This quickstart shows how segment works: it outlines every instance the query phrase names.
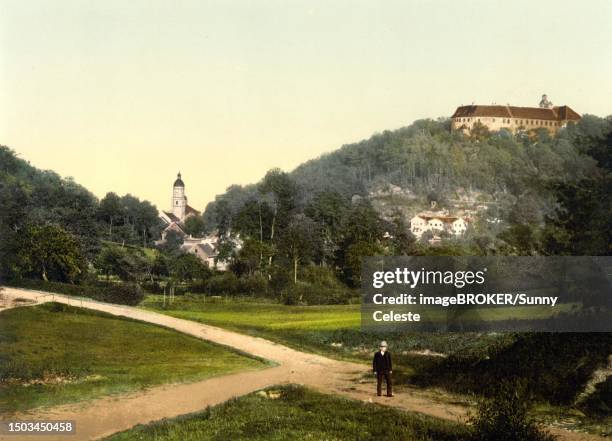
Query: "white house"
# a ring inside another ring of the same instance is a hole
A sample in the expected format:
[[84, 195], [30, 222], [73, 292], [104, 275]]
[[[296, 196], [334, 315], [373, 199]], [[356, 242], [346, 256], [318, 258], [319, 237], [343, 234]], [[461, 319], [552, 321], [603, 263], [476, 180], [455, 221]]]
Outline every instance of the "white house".
[[435, 235], [438, 233], [445, 231], [455, 236], [461, 236], [466, 232], [469, 221], [467, 218], [456, 216], [451, 216], [444, 214], [439, 215], [432, 213], [421, 213], [414, 216], [410, 222], [410, 229], [413, 235], [419, 238], [427, 231], [431, 231]]

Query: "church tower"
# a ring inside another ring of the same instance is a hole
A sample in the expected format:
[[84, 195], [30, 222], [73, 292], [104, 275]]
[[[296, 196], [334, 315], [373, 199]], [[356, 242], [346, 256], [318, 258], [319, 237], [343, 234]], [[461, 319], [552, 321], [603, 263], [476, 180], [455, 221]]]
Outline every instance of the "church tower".
[[185, 187], [184, 183], [181, 178], [181, 173], [179, 172], [175, 181], [173, 185], [172, 208], [172, 213], [182, 222], [185, 217], [187, 202], [187, 198], [185, 195]]

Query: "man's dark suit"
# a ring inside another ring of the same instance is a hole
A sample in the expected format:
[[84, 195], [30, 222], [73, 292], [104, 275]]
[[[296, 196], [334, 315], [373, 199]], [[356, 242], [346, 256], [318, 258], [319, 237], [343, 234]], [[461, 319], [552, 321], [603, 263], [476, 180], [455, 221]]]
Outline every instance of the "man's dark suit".
[[386, 382], [387, 390], [387, 396], [392, 396], [392, 380], [391, 376], [392, 368], [392, 361], [390, 352], [385, 350], [384, 354], [379, 351], [375, 353], [373, 361], [373, 370], [376, 374], [377, 378], [377, 395], [380, 396], [381, 394], [383, 376]]

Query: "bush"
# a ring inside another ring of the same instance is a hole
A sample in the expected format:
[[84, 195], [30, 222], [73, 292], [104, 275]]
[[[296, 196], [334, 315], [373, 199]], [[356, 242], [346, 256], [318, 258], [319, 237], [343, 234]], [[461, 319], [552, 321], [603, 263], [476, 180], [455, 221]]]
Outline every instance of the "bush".
[[472, 434], [470, 438], [474, 441], [552, 441], [556, 438], [539, 428], [528, 414], [529, 408], [529, 400], [525, 392], [525, 386], [515, 382], [505, 381], [500, 384], [492, 398], [481, 401], [478, 408], [478, 413], [470, 418]]
[[137, 284], [127, 283], [122, 283], [116, 284], [109, 285], [100, 289], [97, 288], [93, 298], [104, 302], [115, 303], [134, 306], [140, 303], [144, 298], [144, 294], [141, 288]]
[[333, 271], [327, 267], [307, 266], [303, 271], [297, 284], [292, 282], [287, 285], [281, 292], [281, 301], [287, 305], [300, 303], [312, 305], [333, 304], [348, 304], [355, 295], [354, 291], [347, 287], [337, 279]]
[[504, 380], [515, 379], [524, 381], [535, 399], [558, 405], [568, 405], [574, 402], [578, 393], [582, 391], [596, 369], [606, 363], [608, 354], [612, 353], [612, 333], [521, 333], [514, 335], [511, 341], [503, 341], [499, 344], [473, 351], [454, 353], [432, 368], [418, 372], [412, 377], [412, 381], [421, 385], [440, 387], [459, 393], [473, 393], [486, 396], [490, 394], [493, 387]]
[[213, 294], [234, 294], [238, 293], [239, 289], [239, 283], [238, 279], [234, 273], [230, 272], [225, 272], [225, 273], [218, 275], [213, 276], [208, 279], [206, 283], [208, 293]]
[[258, 296], [266, 295], [268, 290], [268, 282], [265, 276], [261, 274], [252, 274], [241, 277], [239, 280], [239, 288], [240, 292], [249, 295], [254, 296]]
[[161, 294], [163, 293], [163, 289], [161, 285], [156, 281], [152, 281], [154, 282], [145, 282], [141, 284], [142, 289], [148, 293], [153, 294]]
[[298, 284], [291, 284], [282, 290], [280, 297], [282, 302], [287, 305], [302, 304], [314, 305], [335, 304], [348, 304], [353, 297], [353, 291], [342, 285], [334, 287], [298, 281]]
[[124, 283], [114, 283], [90, 285], [79, 285], [57, 282], [46, 282], [42, 280], [22, 279], [7, 282], [7, 285], [12, 286], [78, 297], [85, 297], [100, 301], [128, 305], [136, 305], [144, 299], [144, 294], [140, 287], [136, 284]]
[[605, 380], [597, 384], [593, 393], [580, 404], [579, 408], [588, 415], [603, 416], [612, 414], [612, 376], [610, 376]]

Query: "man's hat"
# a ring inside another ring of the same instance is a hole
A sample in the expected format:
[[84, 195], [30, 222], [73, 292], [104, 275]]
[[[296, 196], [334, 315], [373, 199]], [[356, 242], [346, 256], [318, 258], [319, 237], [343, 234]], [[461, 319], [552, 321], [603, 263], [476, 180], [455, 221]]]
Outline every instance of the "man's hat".
[[388, 346], [386, 341], [381, 341], [380, 346], [381, 347], [386, 347]]

